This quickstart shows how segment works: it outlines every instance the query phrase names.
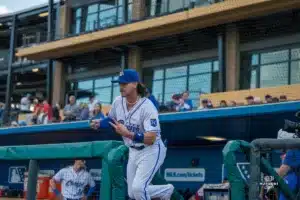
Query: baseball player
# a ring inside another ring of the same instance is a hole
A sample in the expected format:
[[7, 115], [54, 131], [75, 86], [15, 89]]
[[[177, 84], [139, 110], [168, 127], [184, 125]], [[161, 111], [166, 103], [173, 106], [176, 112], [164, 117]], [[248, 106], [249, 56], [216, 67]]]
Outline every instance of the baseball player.
[[117, 133], [123, 137], [124, 142], [129, 148], [129, 157], [127, 165], [127, 173], [128, 195], [131, 199], [142, 200], [150, 200], [154, 198], [159, 198], [165, 200], [169, 200], [173, 192], [174, 188], [171, 184], [163, 185], [150, 185], [152, 179], [155, 174], [163, 163], [166, 155], [166, 148], [161, 139], [160, 131], [160, 127], [157, 110], [151, 101], [145, 97], [145, 89], [139, 82], [139, 78], [138, 74], [135, 70], [127, 69], [121, 73], [117, 82], [120, 84], [120, 88], [121, 96], [117, 97], [113, 103], [107, 119], [99, 120], [95, 120], [91, 122], [91, 127], [95, 129], [113, 127]]
[[[93, 179], [90, 174], [86, 171], [85, 161], [83, 160], [75, 160], [74, 165], [60, 170], [55, 176], [51, 179], [50, 184], [52, 188], [56, 195], [57, 196], [62, 197], [63, 200], [85, 200], [88, 198], [87, 197], [91, 196], [95, 188], [95, 183]], [[62, 182], [62, 194], [60, 194], [58, 190], [56, 188], [55, 182]], [[86, 195], [84, 195], [84, 190], [87, 185], [91, 187]]]

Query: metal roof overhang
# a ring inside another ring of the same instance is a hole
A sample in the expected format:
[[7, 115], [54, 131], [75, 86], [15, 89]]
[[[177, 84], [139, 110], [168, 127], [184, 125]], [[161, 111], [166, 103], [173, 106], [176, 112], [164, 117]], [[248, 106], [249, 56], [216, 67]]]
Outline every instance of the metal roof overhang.
[[31, 60], [55, 59], [80, 54], [97, 50], [140, 41], [145, 40], [153, 39], [165, 36], [186, 32], [197, 29], [209, 27], [241, 20], [253, 17], [263, 16], [281, 11], [286, 11], [291, 9], [300, 8], [300, 0], [244, 0], [240, 1], [234, 0], [228, 0], [223, 2], [214, 4], [209, 6], [196, 8], [178, 13], [168, 15], [117, 27], [85, 34], [79, 36], [67, 38], [26, 48], [21, 48], [17, 50], [16, 55], [18, 57], [25, 57]]

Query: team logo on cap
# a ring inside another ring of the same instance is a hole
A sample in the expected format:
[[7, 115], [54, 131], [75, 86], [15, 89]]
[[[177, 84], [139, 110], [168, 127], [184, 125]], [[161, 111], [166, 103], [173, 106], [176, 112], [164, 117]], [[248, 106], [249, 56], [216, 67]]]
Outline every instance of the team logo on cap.
[[119, 75], [119, 76], [123, 76], [124, 74], [124, 72], [122, 70]]

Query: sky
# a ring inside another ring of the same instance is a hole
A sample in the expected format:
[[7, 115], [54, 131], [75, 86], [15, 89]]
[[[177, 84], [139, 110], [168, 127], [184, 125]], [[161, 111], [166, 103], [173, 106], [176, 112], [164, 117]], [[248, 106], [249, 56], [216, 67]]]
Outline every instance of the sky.
[[9, 14], [7, 13], [15, 12], [29, 8], [33, 6], [35, 6], [46, 3], [49, 1], [47, 0], [0, 0], [0, 15]]

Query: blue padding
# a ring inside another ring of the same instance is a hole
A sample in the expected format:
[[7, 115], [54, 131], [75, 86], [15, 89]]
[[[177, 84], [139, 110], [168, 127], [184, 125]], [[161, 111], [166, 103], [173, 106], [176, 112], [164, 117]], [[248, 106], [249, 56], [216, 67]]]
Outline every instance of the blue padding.
[[[253, 116], [270, 114], [275, 113], [288, 112], [292, 112], [300, 110], [300, 102], [298, 101], [296, 102], [285, 102], [270, 104], [257, 105], [236, 107], [220, 108], [208, 110], [201, 110], [195, 111], [174, 113], [164, 114], [160, 114], [159, 117], [161, 123], [171, 122], [175, 121], [192, 120], [204, 119], [228, 117], [234, 117]], [[60, 123], [56, 124], [42, 125], [26, 126], [14, 128], [0, 128], [0, 135], [17, 134], [27, 134], [47, 132], [57, 132], [64, 131], [88, 129], [90, 128], [89, 121], [82, 121], [78, 122]], [[107, 121], [102, 123], [100, 128], [105, 128], [110, 127], [108, 123], [111, 119], [107, 118]]]
[[222, 117], [237, 117], [250, 116], [263, 115], [275, 113], [286, 112], [298, 111], [300, 108], [300, 102], [299, 101], [295, 102], [286, 102], [267, 104], [257, 105], [245, 106], [233, 107], [223, 108], [219, 108], [208, 110], [202, 110], [186, 112], [173, 113], [165, 114], [161, 114], [159, 117], [161, 123], [165, 122], [169, 122], [185, 120], [189, 120], [206, 119]]

